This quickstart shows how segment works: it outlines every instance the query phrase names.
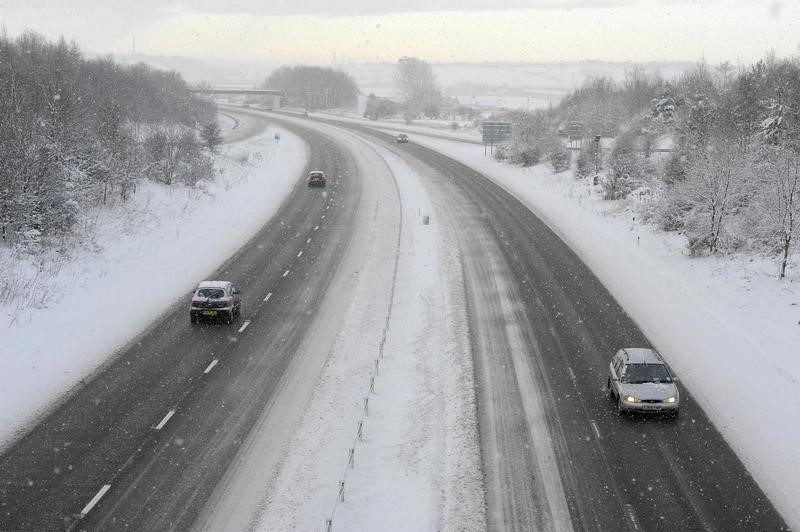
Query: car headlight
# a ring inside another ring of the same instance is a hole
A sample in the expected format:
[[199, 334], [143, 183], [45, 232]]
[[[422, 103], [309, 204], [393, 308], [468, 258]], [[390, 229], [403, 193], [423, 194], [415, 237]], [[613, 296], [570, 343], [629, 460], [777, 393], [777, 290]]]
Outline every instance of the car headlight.
[[663, 400], [664, 403], [674, 403], [676, 402], [676, 398], [674, 395]]
[[640, 401], [641, 400], [632, 396], [626, 396], [625, 399], [626, 402], [633, 403], [639, 403]]

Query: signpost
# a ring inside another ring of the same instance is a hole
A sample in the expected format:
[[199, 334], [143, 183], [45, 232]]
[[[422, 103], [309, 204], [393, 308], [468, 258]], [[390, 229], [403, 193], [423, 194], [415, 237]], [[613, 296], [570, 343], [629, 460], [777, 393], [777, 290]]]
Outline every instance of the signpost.
[[580, 148], [581, 143], [584, 135], [584, 128], [582, 123], [578, 122], [570, 122], [568, 130], [569, 140], [569, 144], [570, 148]]
[[486, 145], [490, 146], [490, 151], [494, 145], [510, 139], [512, 135], [512, 126], [511, 122], [499, 121], [488, 121], [482, 123], [482, 136], [486, 154]]

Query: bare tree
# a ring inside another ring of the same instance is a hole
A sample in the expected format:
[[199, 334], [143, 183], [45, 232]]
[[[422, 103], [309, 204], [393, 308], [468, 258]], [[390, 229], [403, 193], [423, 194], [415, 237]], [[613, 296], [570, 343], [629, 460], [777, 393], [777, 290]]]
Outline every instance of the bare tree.
[[211, 153], [216, 153], [218, 146], [222, 144], [223, 139], [222, 138], [220, 126], [215, 122], [210, 122], [201, 128], [200, 135], [205, 145]]
[[426, 109], [438, 106], [442, 99], [440, 90], [431, 66], [423, 60], [413, 57], [403, 57], [398, 62], [394, 80], [403, 102], [404, 112], [407, 121], [415, 119]]
[[762, 234], [766, 240], [779, 248], [782, 257], [779, 278], [784, 279], [795, 236], [800, 226], [800, 156], [792, 150], [778, 147], [766, 146], [758, 166], [759, 184], [757, 196], [753, 206], [758, 222], [758, 232]]
[[694, 253], [705, 247], [712, 253], [717, 251], [722, 231], [729, 215], [740, 208], [746, 201], [752, 166], [749, 154], [735, 145], [725, 144], [718, 144], [697, 155], [687, 166], [685, 181], [675, 185], [674, 192], [684, 197], [685, 203], [692, 206], [690, 213], [691, 219], [686, 224], [692, 252]]

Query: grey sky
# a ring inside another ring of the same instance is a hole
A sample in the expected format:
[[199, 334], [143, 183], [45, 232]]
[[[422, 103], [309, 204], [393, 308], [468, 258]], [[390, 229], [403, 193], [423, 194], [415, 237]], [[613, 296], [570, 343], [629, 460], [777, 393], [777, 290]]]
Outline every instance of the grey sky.
[[333, 57], [353, 61], [393, 61], [403, 55], [416, 55], [434, 61], [562, 61], [590, 59], [639, 62], [653, 60], [753, 61], [771, 49], [780, 55], [797, 54], [800, 31], [800, 2], [716, 0], [704, 1], [672, 0], [405, 0], [401, 1], [327, 0], [186, 0], [182, 1], [134, 0], [115, 2], [89, 0], [68, 2], [0, 0], [0, 23], [11, 36], [30, 28], [52, 39], [62, 35], [92, 52], [122, 54], [129, 52], [135, 36], [137, 51], [154, 55], [172, 55], [242, 62], [330, 62]]

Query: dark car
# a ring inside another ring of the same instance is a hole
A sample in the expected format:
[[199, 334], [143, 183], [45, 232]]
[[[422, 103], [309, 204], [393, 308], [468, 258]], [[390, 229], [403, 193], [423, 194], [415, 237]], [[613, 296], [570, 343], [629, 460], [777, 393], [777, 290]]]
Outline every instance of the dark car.
[[409, 141], [407, 134], [402, 133], [397, 135], [396, 140], [397, 143], [408, 143]]
[[307, 181], [309, 187], [319, 186], [320, 187], [325, 187], [326, 185], [327, 177], [323, 171], [311, 171], [308, 176]]
[[202, 281], [193, 292], [190, 307], [190, 321], [192, 325], [205, 320], [223, 320], [229, 324], [241, 315], [241, 293], [230, 281]]

